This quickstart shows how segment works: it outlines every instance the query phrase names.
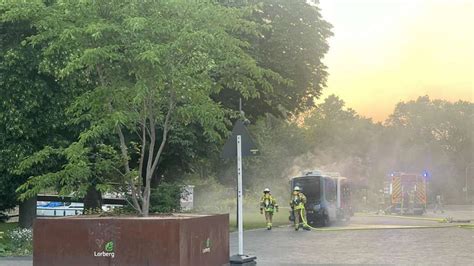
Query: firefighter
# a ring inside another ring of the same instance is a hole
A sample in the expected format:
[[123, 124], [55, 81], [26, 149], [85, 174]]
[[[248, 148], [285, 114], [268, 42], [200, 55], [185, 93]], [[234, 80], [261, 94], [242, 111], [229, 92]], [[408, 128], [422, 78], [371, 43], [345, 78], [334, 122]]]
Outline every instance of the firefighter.
[[298, 231], [300, 227], [306, 230], [309, 230], [309, 227], [305, 224], [306, 218], [306, 213], [304, 209], [304, 203], [305, 205], [307, 200], [305, 195], [303, 194], [298, 186], [294, 186], [293, 192], [291, 196], [290, 206], [294, 214], [294, 221], [295, 231]]
[[264, 193], [260, 201], [260, 212], [262, 215], [265, 211], [265, 215], [267, 230], [271, 230], [272, 228], [272, 219], [274, 211], [278, 212], [278, 205], [273, 197], [270, 192], [270, 188], [265, 188], [263, 192]]

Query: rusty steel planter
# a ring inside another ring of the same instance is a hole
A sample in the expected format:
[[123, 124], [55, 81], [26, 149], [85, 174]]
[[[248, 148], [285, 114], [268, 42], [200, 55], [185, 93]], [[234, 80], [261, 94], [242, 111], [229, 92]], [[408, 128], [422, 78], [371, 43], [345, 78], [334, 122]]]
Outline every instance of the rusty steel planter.
[[35, 221], [33, 234], [34, 240], [33, 263], [36, 266], [46, 265], [50, 266], [57, 265], [160, 265], [168, 266], [173, 265], [203, 265], [207, 266], [228, 264], [229, 260], [229, 219], [228, 214], [214, 215], [193, 215], [183, 214], [181, 215], [142, 217], [97, 217], [85, 216], [62, 218], [39, 218]]

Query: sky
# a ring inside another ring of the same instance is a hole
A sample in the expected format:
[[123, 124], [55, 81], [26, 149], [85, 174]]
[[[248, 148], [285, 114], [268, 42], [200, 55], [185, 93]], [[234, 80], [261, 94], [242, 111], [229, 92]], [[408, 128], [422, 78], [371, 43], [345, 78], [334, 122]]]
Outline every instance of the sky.
[[397, 102], [415, 99], [419, 96], [428, 95], [433, 99], [443, 99], [451, 101], [463, 100], [472, 102], [474, 97], [474, 0], [320, 0], [320, 6], [323, 17], [333, 25], [334, 36], [329, 40], [330, 49], [324, 60], [329, 72], [328, 85], [324, 90], [321, 100], [331, 94], [341, 97], [347, 105], [363, 116], [370, 117], [377, 121], [384, 121], [393, 111]]

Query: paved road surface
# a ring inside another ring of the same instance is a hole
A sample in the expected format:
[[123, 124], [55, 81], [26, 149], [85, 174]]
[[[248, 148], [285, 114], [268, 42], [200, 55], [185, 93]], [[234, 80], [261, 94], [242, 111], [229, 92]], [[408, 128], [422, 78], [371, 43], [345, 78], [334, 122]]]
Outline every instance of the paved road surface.
[[[248, 254], [253, 254], [257, 256], [257, 265], [306, 265], [329, 264], [371, 264], [424, 265], [474, 265], [474, 229], [467, 229], [451, 227], [455, 224], [444, 224], [427, 220], [420, 220], [402, 219], [391, 217], [377, 217], [357, 216], [352, 219], [349, 227], [354, 228], [386, 227], [395, 225], [408, 226], [450, 226], [445, 228], [399, 229], [322, 231], [300, 231], [296, 232], [290, 227], [276, 228], [272, 231], [262, 230], [256, 230], [245, 232], [244, 239], [244, 251]], [[237, 236], [234, 232], [231, 236], [231, 254], [237, 253]], [[464, 211], [463, 216], [457, 219], [474, 218], [474, 212]], [[429, 214], [422, 217], [428, 217], [433, 215]]]
[[[474, 230], [453, 228], [439, 229], [417, 229], [358, 231], [322, 232], [295, 232], [289, 228], [279, 228], [270, 232], [263, 230], [249, 232], [245, 234], [245, 252], [249, 254], [256, 254], [258, 265], [306, 265], [329, 264], [365, 264], [430, 265], [474, 265]], [[231, 248], [235, 253], [236, 247], [233, 243]], [[236, 240], [234, 234], [232, 239]]]

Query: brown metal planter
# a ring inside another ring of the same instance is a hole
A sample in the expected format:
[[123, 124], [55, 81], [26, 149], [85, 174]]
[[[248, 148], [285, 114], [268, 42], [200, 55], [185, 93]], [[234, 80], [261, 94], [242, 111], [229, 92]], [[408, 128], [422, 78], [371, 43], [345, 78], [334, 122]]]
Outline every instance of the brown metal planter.
[[229, 260], [229, 219], [228, 214], [216, 215], [182, 215], [143, 217], [100, 217], [82, 216], [70, 218], [38, 218], [34, 225], [34, 243], [33, 262], [34, 266], [73, 265], [162, 265], [166, 266], [177, 265], [202, 265], [207, 266], [228, 264]]

